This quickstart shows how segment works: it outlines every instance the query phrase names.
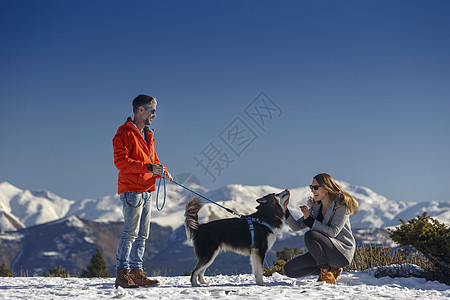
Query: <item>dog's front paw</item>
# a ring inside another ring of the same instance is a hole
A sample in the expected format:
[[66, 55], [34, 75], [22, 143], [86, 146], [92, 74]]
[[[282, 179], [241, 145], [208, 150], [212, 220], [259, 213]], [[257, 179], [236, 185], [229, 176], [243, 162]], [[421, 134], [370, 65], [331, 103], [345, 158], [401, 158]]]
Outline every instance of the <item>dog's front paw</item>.
[[209, 282], [208, 282], [204, 280], [200, 280], [200, 284], [204, 285], [209, 286]]
[[191, 279], [191, 286], [194, 287], [200, 287], [201, 286], [197, 280], [193, 279]]
[[201, 284], [209, 286], [209, 282], [207, 282], [203, 276], [204, 275], [199, 275], [198, 281], [201, 283], [199, 284]]

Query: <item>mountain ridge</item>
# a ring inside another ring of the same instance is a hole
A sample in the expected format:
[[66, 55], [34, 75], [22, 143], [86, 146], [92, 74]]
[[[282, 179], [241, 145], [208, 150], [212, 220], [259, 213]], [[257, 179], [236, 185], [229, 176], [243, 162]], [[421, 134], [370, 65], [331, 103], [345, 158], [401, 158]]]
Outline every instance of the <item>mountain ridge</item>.
[[[45, 223], [73, 215], [87, 220], [100, 221], [123, 221], [121, 203], [117, 194], [98, 198], [88, 198], [80, 200], [73, 200], [65, 199], [49, 191], [41, 190], [33, 191], [21, 189], [7, 182], [1, 182], [0, 187], [0, 232], [12, 231], [31, 226]], [[366, 187], [353, 185], [342, 181], [338, 181], [342, 188], [350, 193], [359, 202], [359, 212], [351, 217], [352, 227], [357, 228], [382, 228], [394, 226], [399, 223], [398, 217], [405, 219], [411, 218], [426, 211], [441, 222], [450, 224], [450, 201], [435, 201], [414, 203], [412, 202], [392, 201]], [[270, 193], [278, 192], [284, 189], [267, 185], [253, 186], [238, 184], [230, 184], [215, 190], [207, 190], [199, 186], [193, 187], [193, 190], [202, 194], [206, 197], [241, 214], [249, 214], [253, 212], [256, 206], [256, 199]], [[174, 230], [183, 224], [185, 203], [195, 195], [173, 184], [168, 183], [167, 188], [166, 202], [162, 212], [152, 209], [152, 221], [162, 226], [169, 226]], [[291, 196], [289, 207], [294, 216], [300, 217], [299, 205], [305, 204], [310, 193], [309, 186], [290, 188]], [[199, 212], [200, 222], [205, 222], [215, 218], [228, 218], [233, 216], [218, 206], [205, 201], [205, 208]], [[165, 196], [160, 191], [159, 200], [160, 207]], [[153, 201], [155, 204], [155, 193], [153, 193]]]

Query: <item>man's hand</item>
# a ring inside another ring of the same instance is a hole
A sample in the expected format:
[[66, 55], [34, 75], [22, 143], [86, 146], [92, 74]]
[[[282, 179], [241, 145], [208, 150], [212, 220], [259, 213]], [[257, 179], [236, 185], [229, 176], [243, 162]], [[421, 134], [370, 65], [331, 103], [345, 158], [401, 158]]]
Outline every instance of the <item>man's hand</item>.
[[173, 178], [170, 173], [166, 170], [165, 173], [165, 178], [170, 181], [173, 181]]
[[149, 167], [149, 171], [155, 176], [160, 176], [162, 172], [162, 165], [158, 164], [150, 164]]
[[[149, 164], [148, 168], [151, 173], [153, 173], [154, 176], [161, 176], [163, 171], [163, 166], [160, 164]], [[173, 181], [173, 178], [166, 168], [164, 168], [164, 172], [165, 178], [166, 179], [170, 181]]]

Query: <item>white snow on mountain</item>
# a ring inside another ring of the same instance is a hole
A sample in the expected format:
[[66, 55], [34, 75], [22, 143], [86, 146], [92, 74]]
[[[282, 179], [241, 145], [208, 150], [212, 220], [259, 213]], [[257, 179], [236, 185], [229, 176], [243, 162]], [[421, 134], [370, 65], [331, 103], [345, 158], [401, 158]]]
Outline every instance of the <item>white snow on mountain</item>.
[[97, 199], [86, 199], [73, 203], [70, 207], [66, 215], [72, 215], [77, 216], [81, 218], [89, 220], [104, 221], [117, 221], [122, 220], [122, 208], [121, 203], [117, 194], [113, 196], [107, 196]]
[[[48, 191], [32, 191], [20, 189], [4, 181], [0, 186], [0, 231], [5, 232], [57, 220], [69, 216], [74, 215], [87, 220], [104, 221], [115, 221], [122, 220], [122, 209], [118, 194], [97, 199], [70, 200], [62, 198]], [[408, 220], [426, 211], [433, 217], [446, 224], [450, 224], [450, 201], [442, 202], [425, 202], [417, 203], [392, 201], [378, 194], [366, 187], [362, 187], [339, 181], [340, 186], [357, 199], [359, 206], [359, 212], [351, 217], [352, 228], [383, 228], [400, 224], [398, 217]], [[276, 187], [264, 185], [258, 186], [249, 186], [238, 184], [231, 184], [218, 189], [209, 191], [199, 186], [190, 186], [191, 189], [211, 200], [241, 214], [249, 214], [255, 211], [257, 204], [256, 199], [270, 193], [277, 193], [287, 188], [291, 191], [290, 210], [295, 217], [300, 217], [299, 205], [306, 204], [307, 198], [311, 193], [308, 186], [295, 188], [283, 187]], [[167, 182], [165, 204], [163, 185], [156, 201], [156, 191], [153, 195], [153, 202], [152, 221], [162, 226], [170, 226], [173, 230], [183, 225], [185, 205], [190, 198], [196, 195], [172, 183]], [[199, 213], [199, 219], [201, 223], [215, 219], [234, 217], [230, 213], [218, 206], [204, 200], [205, 205]], [[286, 234], [293, 235], [286, 227], [283, 231], [282, 236]], [[156, 203], [160, 209], [164, 205], [162, 212], [156, 210]]]
[[1, 217], [0, 224], [6, 226], [1, 228], [2, 231], [19, 229], [22, 227], [27, 227], [59, 219], [66, 215], [70, 207], [74, 202], [60, 197], [48, 191], [36, 191], [22, 190], [6, 182], [0, 183], [0, 210], [2, 214]]

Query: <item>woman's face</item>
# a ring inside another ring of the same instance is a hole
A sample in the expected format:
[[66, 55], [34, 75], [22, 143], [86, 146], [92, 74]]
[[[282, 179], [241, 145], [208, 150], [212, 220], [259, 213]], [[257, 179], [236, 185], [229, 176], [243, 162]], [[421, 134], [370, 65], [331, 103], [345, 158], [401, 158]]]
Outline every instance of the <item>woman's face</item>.
[[[320, 187], [316, 179], [313, 179], [312, 184], [313, 188], [311, 188], [311, 192], [312, 192], [314, 196], [314, 199], [317, 203], [317, 201], [321, 201], [325, 199], [327, 197], [328, 193], [324, 188]], [[317, 190], [313, 187], [316, 187], [319, 186], [319, 187]]]

